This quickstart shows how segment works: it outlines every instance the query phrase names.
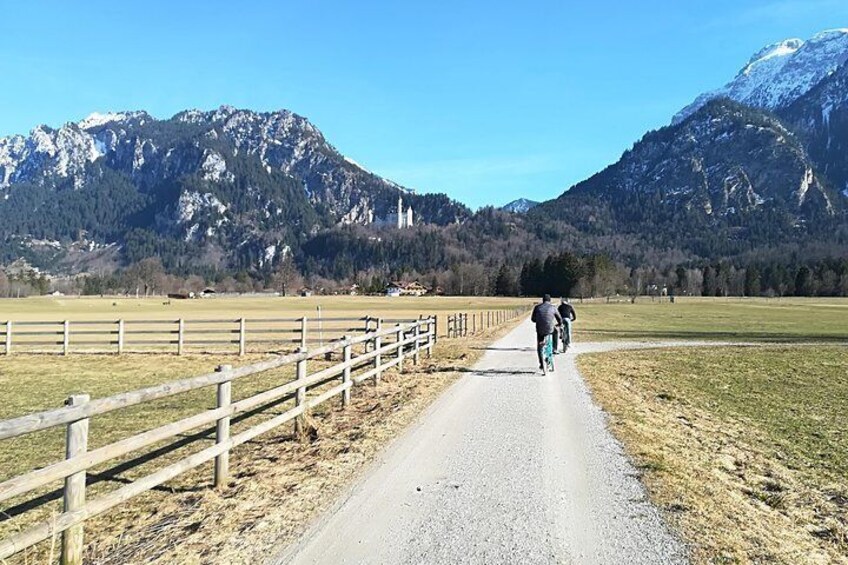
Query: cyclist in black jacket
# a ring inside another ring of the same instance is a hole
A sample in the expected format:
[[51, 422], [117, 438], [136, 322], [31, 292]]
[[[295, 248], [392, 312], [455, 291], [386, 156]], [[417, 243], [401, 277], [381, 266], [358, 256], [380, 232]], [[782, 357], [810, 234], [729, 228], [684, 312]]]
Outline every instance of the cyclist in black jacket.
[[558, 311], [563, 321], [564, 326], [562, 339], [563, 343], [563, 353], [572, 341], [572, 322], [576, 321], [577, 318], [575, 310], [567, 298], [563, 297], [559, 306]]
[[535, 306], [531, 316], [531, 321], [535, 323], [536, 327], [537, 341], [537, 352], [539, 361], [540, 369], [544, 371], [544, 364], [543, 353], [546, 337], [555, 333], [557, 328], [562, 325], [563, 321], [556, 307], [553, 306], [550, 295], [545, 294], [542, 303]]

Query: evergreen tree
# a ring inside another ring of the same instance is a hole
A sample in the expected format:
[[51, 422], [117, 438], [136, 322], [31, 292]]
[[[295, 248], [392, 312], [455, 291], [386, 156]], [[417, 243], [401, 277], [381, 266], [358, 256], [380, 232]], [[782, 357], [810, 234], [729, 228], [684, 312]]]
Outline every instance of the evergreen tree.
[[515, 277], [513, 271], [505, 264], [503, 264], [498, 271], [494, 283], [494, 293], [498, 296], [517, 296], [519, 293], [518, 282]]
[[759, 296], [761, 291], [761, 282], [759, 270], [753, 266], [746, 269], [745, 275], [744, 290], [745, 297]]

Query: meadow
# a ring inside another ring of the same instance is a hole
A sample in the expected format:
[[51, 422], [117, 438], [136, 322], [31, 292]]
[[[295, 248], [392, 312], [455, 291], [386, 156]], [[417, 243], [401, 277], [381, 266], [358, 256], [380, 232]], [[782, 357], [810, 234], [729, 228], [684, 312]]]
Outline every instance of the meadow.
[[[474, 361], [485, 342], [503, 326], [466, 339], [446, 341], [417, 371], [388, 372], [379, 387], [365, 386], [354, 389], [351, 409], [343, 412], [323, 405], [309, 414], [321, 436], [320, 448], [311, 442], [302, 445], [291, 433], [291, 426], [235, 449], [233, 493], [247, 488], [246, 498], [228, 494], [230, 526], [199, 533], [197, 537], [227, 545], [244, 518], [244, 504], [255, 509], [255, 474], [269, 476], [261, 504], [275, 504], [263, 512], [270, 514], [287, 509], [274, 523], [283, 533], [300, 525], [299, 512], [311, 512], [345, 482], [341, 480], [367, 462], [368, 458], [459, 374], [458, 369]], [[527, 300], [487, 299], [367, 298], [353, 297], [287, 298], [251, 297], [184, 300], [101, 298], [46, 298], [0, 301], [0, 320], [58, 320], [150, 319], [253, 318], [315, 316], [319, 305], [325, 317], [359, 317], [367, 315], [396, 319], [411, 319], [423, 314], [438, 314], [444, 334], [446, 315], [459, 311], [471, 313], [529, 305]], [[213, 371], [218, 364], [244, 365], [267, 358], [274, 353], [250, 353], [242, 357], [231, 354], [86, 354], [72, 355], [28, 354], [15, 351], [10, 356], [0, 355], [0, 387], [4, 392], [0, 420], [59, 406], [69, 394], [84, 392], [96, 398]], [[93, 540], [87, 550], [89, 559], [117, 563], [138, 558], [156, 547], [166, 561], [205, 561], [195, 552], [173, 548], [188, 511], [193, 516], [210, 516], [208, 505], [221, 503], [221, 496], [206, 491], [211, 475], [202, 469], [170, 481], [168, 486], [142, 496], [124, 509], [94, 520], [86, 527]], [[89, 450], [139, 432], [214, 407], [214, 387], [139, 405], [92, 419]], [[94, 468], [88, 474], [88, 496], [100, 495], [211, 444], [215, 429], [204, 429]], [[0, 442], [0, 481], [63, 458], [64, 430], [54, 429]], [[0, 511], [0, 538], [60, 510], [62, 490], [52, 486], [4, 503]], [[293, 367], [284, 367], [235, 381], [232, 398], [234, 402], [294, 379]], [[233, 421], [233, 434], [256, 425], [292, 407], [290, 399]], [[19, 558], [37, 562], [49, 561], [49, 549], [43, 544]], [[297, 497], [297, 490], [325, 485], [319, 496]], [[170, 525], [167, 534], [158, 529], [158, 508]], [[325, 361], [309, 361], [310, 372], [321, 368]], [[322, 471], [310, 471], [316, 464], [324, 466]], [[202, 505], [197, 507], [197, 493], [201, 493]], [[199, 552], [210, 549], [202, 543]]]
[[[848, 465], [845, 460], [848, 353], [848, 299], [677, 299], [675, 303], [642, 297], [634, 304], [626, 299], [574, 301], [578, 316], [574, 334], [578, 341], [631, 340], [661, 341], [665, 339], [752, 343], [757, 347], [728, 347], [620, 352], [581, 357], [580, 365], [598, 402], [612, 415], [613, 429], [641, 470], [650, 493], [693, 547], [696, 562], [797, 561], [805, 551], [837, 561], [844, 555]], [[154, 550], [159, 560], [203, 561], [210, 551], [247, 555], [248, 547], [233, 545], [232, 535], [251, 512], [274, 513], [279, 504], [289, 509], [275, 518], [274, 527], [293, 534], [301, 521], [313, 515], [364, 464], [479, 355], [479, 348], [507, 328], [498, 328], [467, 339], [441, 341], [433, 358], [412, 375], [388, 374], [384, 385], [355, 391], [352, 411], [322, 410], [316, 413], [320, 440], [302, 445], [284, 432], [242, 447], [231, 498], [207, 491], [209, 473], [191, 474], [143, 497], [115, 520], [112, 513], [91, 523], [97, 539], [88, 552], [102, 563], [127, 561]], [[444, 335], [447, 315], [532, 305], [529, 299], [446, 297], [331, 297], [283, 298], [264, 296], [186, 300], [115, 298], [40, 298], [0, 301], [0, 320], [96, 320], [315, 317], [320, 306], [322, 316], [408, 318], [435, 313]], [[99, 397], [212, 371], [217, 364], [241, 365], [267, 358], [268, 353], [253, 352], [243, 357], [227, 354], [44, 355], [15, 353], [0, 357], [0, 419], [59, 406], [69, 394], [83, 392]], [[198, 391], [122, 411], [93, 421], [91, 448], [214, 405], [214, 391]], [[0, 480], [61, 458], [64, 439], [60, 429], [0, 442]], [[131, 480], [194, 449], [187, 441], [210, 442], [209, 430], [175, 446], [153, 446], [156, 458], [129, 458], [117, 466], [94, 468], [89, 479], [94, 494]], [[292, 378], [291, 367], [244, 379], [234, 387], [234, 399], [243, 398]], [[0, 520], [0, 533], [19, 527], [30, 504], [19, 499], [1, 510], [13, 518]], [[58, 508], [60, 491], [38, 493], [47, 504], [35, 516], [44, 517]], [[207, 524], [210, 508], [226, 509], [233, 522], [224, 527]], [[234, 425], [234, 431], [280, 412], [285, 404]], [[259, 488], [250, 477], [260, 473], [271, 478]], [[182, 535], [196, 541], [177, 544]]]
[[598, 341], [614, 339], [663, 340], [676, 340], [685, 339], [719, 341], [778, 342], [848, 342], [848, 299], [840, 298], [677, 298], [673, 304], [666, 299], [640, 297], [634, 305], [623, 299], [619, 302], [608, 303], [604, 300], [573, 302], [577, 310], [578, 320], [574, 330], [582, 333], [584, 341]]
[[582, 356], [578, 362], [597, 402], [609, 413], [612, 431], [620, 439], [639, 470], [651, 496], [692, 549], [693, 563], [848, 563], [848, 347], [822, 344], [768, 345], [730, 346], [623, 351]]

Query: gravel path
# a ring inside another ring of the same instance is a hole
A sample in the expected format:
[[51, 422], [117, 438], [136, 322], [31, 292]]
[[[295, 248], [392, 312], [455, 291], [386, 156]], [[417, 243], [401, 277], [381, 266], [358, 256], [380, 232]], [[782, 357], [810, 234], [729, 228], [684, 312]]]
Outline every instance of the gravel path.
[[[385, 451], [365, 478], [300, 540], [272, 562], [302, 564], [484, 564], [613, 563], [640, 564], [685, 563], [686, 547], [669, 532], [657, 510], [648, 501], [634, 469], [606, 427], [604, 414], [593, 402], [574, 364], [574, 353], [557, 357], [557, 374], [544, 376], [537, 369], [532, 325], [525, 323], [491, 346], [476, 367], [434, 403], [414, 427]], [[610, 342], [578, 345], [575, 353], [675, 344], [667, 342], [647, 344]]]

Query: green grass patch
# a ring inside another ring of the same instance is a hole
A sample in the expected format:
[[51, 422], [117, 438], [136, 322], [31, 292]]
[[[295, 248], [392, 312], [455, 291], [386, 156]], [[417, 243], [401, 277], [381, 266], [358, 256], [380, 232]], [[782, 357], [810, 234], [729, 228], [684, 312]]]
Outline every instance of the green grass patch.
[[673, 305], [667, 299], [662, 302], [642, 297], [634, 305], [627, 301], [608, 304], [604, 301], [575, 303], [579, 319], [574, 327], [577, 339], [584, 341], [619, 339], [660, 340], [684, 339], [726, 341], [787, 342], [848, 342], [848, 299], [802, 299], [678, 298]]
[[848, 348], [822, 345], [772, 346], [661, 349], [582, 355], [579, 364], [597, 400], [611, 415], [613, 429], [643, 472], [653, 499], [673, 515], [672, 520], [692, 545], [695, 562], [768, 562], [783, 563], [848, 562]]

